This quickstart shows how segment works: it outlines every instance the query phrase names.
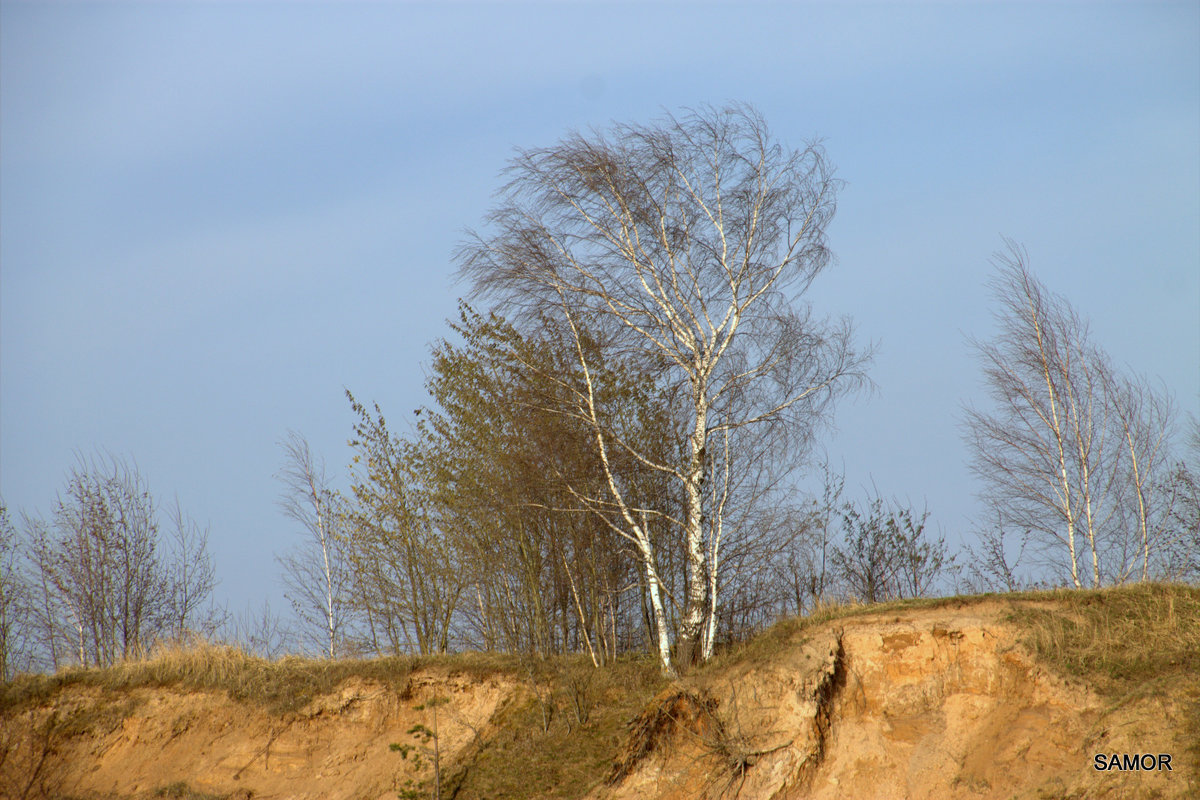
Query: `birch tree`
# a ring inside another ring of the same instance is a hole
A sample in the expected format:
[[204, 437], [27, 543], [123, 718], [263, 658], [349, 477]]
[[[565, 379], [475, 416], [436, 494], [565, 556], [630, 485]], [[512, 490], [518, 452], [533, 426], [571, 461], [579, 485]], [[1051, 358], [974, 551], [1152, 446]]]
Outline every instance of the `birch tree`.
[[340, 531], [342, 518], [336, 493], [330, 488], [323, 463], [314, 459], [306, 438], [294, 431], [289, 431], [287, 439], [280, 443], [284, 453], [284, 466], [276, 476], [285, 487], [278, 501], [281, 511], [304, 529], [304, 540], [297, 548], [278, 558], [283, 567], [287, 595], [300, 619], [309, 625], [310, 638], [331, 659], [344, 644], [349, 613], [348, 594], [351, 576]]
[[991, 342], [973, 342], [980, 358], [994, 411], [966, 408], [964, 432], [972, 456], [971, 467], [984, 483], [983, 497], [997, 520], [1010, 530], [1029, 533], [1030, 541], [1052, 568], [1062, 568], [1075, 589], [1149, 577], [1154, 551], [1164, 537], [1169, 505], [1162, 495], [1173, 424], [1170, 399], [1153, 391], [1145, 381], [1124, 376], [1092, 339], [1087, 321], [1063, 298], [1050, 293], [1030, 271], [1025, 251], [1009, 240], [1006, 252], [997, 256], [993, 290], [998, 303], [999, 332]]
[[1173, 412], [1173, 406], [1168, 396], [1154, 390], [1146, 380], [1126, 378], [1110, 374], [1108, 389], [1115, 401], [1114, 408], [1126, 469], [1126, 485], [1132, 496], [1131, 510], [1141, 557], [1140, 580], [1148, 580], [1151, 573], [1151, 552], [1159, 544], [1157, 540], [1166, 533], [1158, 522], [1169, 513], [1169, 492], [1163, 492], [1158, 477], [1168, 465], [1169, 445]]
[[166, 566], [166, 582], [170, 599], [168, 614], [170, 634], [181, 641], [190, 633], [210, 636], [224, 623], [224, 614], [213, 607], [203, 608], [204, 604], [209, 602], [216, 583], [215, 570], [208, 552], [208, 529], [200, 527], [197, 522], [185, 515], [177, 496], [168, 511], [168, 518], [171, 526], [168, 541], [174, 554]]
[[1046, 542], [1056, 542], [1065, 547], [1070, 582], [1078, 589], [1083, 585], [1079, 566], [1085, 539], [1083, 505], [1076, 476], [1079, 472], [1072, 444], [1069, 394], [1073, 391], [1071, 364], [1083, 361], [1081, 320], [1060, 299], [1050, 296], [1027, 268], [1025, 253], [1010, 241], [1008, 252], [994, 258], [997, 273], [992, 290], [1001, 307], [996, 316], [1001, 330], [992, 342], [973, 342], [983, 364], [986, 383], [998, 410], [991, 415], [969, 407], [966, 412], [966, 436], [972, 452], [972, 470], [986, 482], [989, 502], [1007, 509], [1007, 517], [1015, 526], [1043, 533], [1042, 548], [1054, 550]]
[[[607, 132], [573, 134], [554, 146], [521, 151], [510, 165], [500, 204], [487, 218], [489, 230], [461, 249], [461, 270], [480, 293], [497, 298], [515, 322], [543, 318], [555, 319], [572, 345], [576, 369], [559, 377], [572, 399], [570, 413], [585, 424], [605, 477], [602, 497], [578, 490], [579, 499], [636, 549], [652, 606], [657, 652], [666, 673], [674, 672], [660, 564], [650, 524], [664, 524], [682, 543], [686, 565], [676, 654], [685, 666], [705, 656], [705, 627], [716, 625], [721, 492], [705, 491], [727, 436], [733, 441], [756, 425], [808, 432], [828, 412], [830, 400], [859, 380], [865, 357], [853, 348], [849, 322], [831, 323], [815, 318], [801, 298], [830, 261], [824, 231], [835, 210], [838, 183], [819, 143], [795, 151], [773, 141], [761, 116], [746, 105], [720, 109], [704, 108], [648, 126], [617, 125]], [[589, 353], [589, 343], [640, 367], [686, 423], [673, 459], [656, 458], [640, 449], [621, 423], [606, 416], [598, 397], [599, 369]], [[618, 458], [629, 458], [678, 485], [685, 503], [675, 516], [632, 500], [615, 465]]]

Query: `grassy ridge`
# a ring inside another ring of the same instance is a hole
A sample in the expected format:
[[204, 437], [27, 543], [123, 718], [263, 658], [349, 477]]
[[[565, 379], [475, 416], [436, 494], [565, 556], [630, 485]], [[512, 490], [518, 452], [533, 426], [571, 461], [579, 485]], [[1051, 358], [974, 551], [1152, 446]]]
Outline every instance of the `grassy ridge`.
[[146, 687], [168, 687], [189, 691], [224, 691], [234, 700], [258, 704], [279, 715], [299, 710], [317, 696], [332, 692], [348, 679], [360, 678], [402, 688], [413, 671], [433, 667], [481, 680], [493, 675], [518, 673], [521, 660], [514, 655], [471, 653], [432, 657], [411, 656], [332, 660], [288, 656], [272, 662], [249, 654], [237, 647], [201, 642], [184, 645], [176, 644], [159, 648], [146, 658], [134, 659], [106, 668], [66, 668], [52, 675], [23, 675], [0, 686], [0, 714], [50, 700], [59, 689], [69, 686], [85, 686], [115, 693]]
[[[53, 675], [25, 675], [0, 686], [0, 715], [14, 714], [32, 706], [52, 704], [61, 688], [80, 686], [99, 689], [105, 696], [94, 704], [54, 717], [54, 736], [72, 736], [109, 730], [138, 708], [129, 691], [140, 688], [166, 687], [181, 691], [219, 691], [240, 702], [256, 704], [279, 716], [294, 712], [353, 678], [374, 681], [402, 692], [413, 672], [427, 669], [480, 681], [499, 674], [523, 683], [529, 690], [498, 712], [496, 734], [472, 747], [460, 763], [444, 765], [443, 781], [460, 800], [489, 797], [578, 797], [605, 778], [624, 736], [626, 725], [665, 683], [655, 661], [646, 657], [624, 658], [597, 671], [584, 656], [564, 656], [544, 660], [505, 654], [466, 653], [431, 657], [391, 657], [356, 660], [324, 660], [288, 656], [273, 662], [250, 655], [239, 648], [202, 642], [161, 648], [148, 657], [100, 669], [64, 669]], [[178, 784], [162, 788], [157, 796], [193, 799], [207, 797]]]
[[1200, 676], [1200, 588], [1154, 584], [1139, 584], [1107, 590], [1052, 593], [1049, 597], [1056, 601], [1052, 607], [1016, 607], [1009, 619], [1026, 630], [1025, 643], [1038, 658], [1062, 674], [1084, 679], [1107, 695], [1152, 690], [1164, 683], [1195, 680]]
[[1062, 674], [1084, 679], [1109, 693], [1127, 691], [1150, 681], [1200, 675], [1200, 588], [1175, 584], [1141, 583], [1094, 590], [1057, 589], [1011, 593], [900, 600], [874, 604], [853, 603], [828, 605], [806, 617], [787, 617], [753, 638], [728, 648], [704, 669], [720, 669], [727, 664], [767, 660], [791, 646], [798, 635], [829, 622], [868, 615], [897, 614], [916, 609], [963, 608], [989, 600], [1011, 606], [1005, 620], [1025, 630], [1023, 642], [1041, 662]]

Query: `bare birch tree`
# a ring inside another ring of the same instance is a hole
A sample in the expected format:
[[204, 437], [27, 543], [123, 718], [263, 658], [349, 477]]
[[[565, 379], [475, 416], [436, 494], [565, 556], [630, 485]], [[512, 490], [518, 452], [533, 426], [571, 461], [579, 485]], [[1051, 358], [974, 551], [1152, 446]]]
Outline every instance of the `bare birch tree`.
[[[309, 626], [310, 637], [328, 657], [333, 658], [342, 646], [348, 623], [348, 589], [351, 580], [340, 530], [342, 517], [336, 493], [330, 488], [323, 463], [314, 459], [306, 439], [296, 431], [290, 431], [282, 444], [285, 464], [277, 476], [285, 488], [278, 503], [284, 514], [303, 527], [305, 539], [297, 548], [280, 557], [288, 597], [301, 620]], [[313, 633], [313, 628], [320, 628], [320, 634]]]
[[1175, 581], [1200, 582], [1200, 470], [1196, 469], [1200, 461], [1200, 420], [1189, 415], [1185, 436], [1183, 457], [1164, 468], [1165, 474], [1151, 481], [1151, 488], [1156, 493], [1157, 529], [1162, 532], [1153, 543], [1157, 545], [1161, 578]]
[[1167, 533], [1158, 522], [1169, 511], [1158, 478], [1168, 464], [1169, 442], [1172, 427], [1173, 407], [1169, 397], [1164, 393], [1156, 392], [1145, 380], [1126, 378], [1110, 374], [1108, 390], [1113, 401], [1126, 469], [1125, 482], [1132, 495], [1132, 515], [1140, 544], [1141, 563], [1140, 578], [1144, 581], [1149, 579], [1151, 572], [1151, 554], [1158, 544], [1155, 539]]
[[163, 628], [169, 612], [166, 579], [158, 551], [158, 524], [154, 502], [140, 474], [117, 460], [85, 462], [81, 460], [71, 474], [64, 496], [60, 496], [54, 515], [57, 536], [50, 568], [50, 581], [67, 606], [72, 626], [76, 628], [79, 660], [84, 665], [107, 665], [131, 656], [141, 655]]
[[171, 533], [168, 539], [173, 555], [166, 565], [166, 583], [170, 600], [168, 610], [168, 624], [171, 635], [180, 640], [190, 633], [211, 637], [224, 622], [224, 615], [211, 606], [205, 611], [203, 607], [210, 599], [216, 584], [215, 570], [208, 552], [208, 530], [186, 515], [176, 497], [168, 512]]
[[1080, 561], [1086, 536], [1083, 504], [1076, 478], [1079, 471], [1070, 428], [1072, 423], [1070, 394], [1074, 393], [1072, 363], [1085, 360], [1080, 350], [1086, 330], [1078, 316], [1063, 301], [1048, 294], [1026, 266], [1027, 257], [1015, 243], [1008, 242], [1009, 251], [994, 258], [998, 273], [993, 282], [993, 292], [1002, 309], [996, 315], [1001, 330], [993, 342], [973, 342], [983, 363], [989, 391], [999, 410], [994, 415], [967, 408], [965, 433], [973, 455], [972, 469], [987, 483], [990, 501], [1007, 509], [1007, 517], [1015, 526], [1044, 533], [1043, 548], [1053, 549], [1047, 542], [1065, 545], [1071, 584], [1081, 588]]
[[1063, 298], [1050, 294], [1028, 269], [1026, 252], [1009, 240], [1006, 252], [995, 257], [994, 295], [999, 303], [999, 332], [992, 342], [973, 342], [982, 362], [987, 386], [996, 409], [992, 414], [967, 407], [963, 432], [972, 454], [972, 470], [985, 482], [983, 497], [1002, 526], [1030, 535], [1030, 543], [1052, 568], [1064, 564], [1071, 583], [1076, 588], [1123, 582], [1136, 574], [1149, 578], [1153, 553], [1166, 511], [1158, 496], [1170, 446], [1172, 409], [1169, 399], [1151, 390], [1146, 382], [1121, 375], [1101, 348], [1091, 341], [1088, 323]]
[[[461, 268], [479, 292], [495, 296], [520, 319], [557, 319], [574, 347], [577, 369], [562, 379], [574, 398], [571, 413], [587, 425], [606, 477], [606, 496], [579, 496], [636, 549], [652, 604], [657, 652], [665, 671], [674, 673], [658, 552], [649, 528], [651, 518], [670, 527], [683, 543], [687, 569], [676, 653], [685, 666], [703, 656], [706, 625], [715, 625], [714, 566], [721, 492], [705, 492], [715, 447], [757, 425], [807, 432], [825, 415], [830, 401], [859, 378], [865, 359], [852, 347], [850, 326], [815, 319], [800, 298], [830, 261], [824, 231], [833, 214], [838, 183], [818, 143], [793, 151], [773, 141], [761, 116], [749, 107], [705, 108], [650, 126], [616, 125], [608, 134], [572, 135], [553, 147], [522, 151], [511, 163], [501, 205], [487, 218], [492, 231], [462, 249]], [[619, 422], [606, 418], [598, 396], [598, 368], [589, 358], [588, 336], [626, 363], [636, 362], [687, 422], [676, 460], [657, 459], [640, 450]], [[679, 485], [686, 503], [674, 517], [632, 502], [614, 465], [618, 457], [631, 458]]]

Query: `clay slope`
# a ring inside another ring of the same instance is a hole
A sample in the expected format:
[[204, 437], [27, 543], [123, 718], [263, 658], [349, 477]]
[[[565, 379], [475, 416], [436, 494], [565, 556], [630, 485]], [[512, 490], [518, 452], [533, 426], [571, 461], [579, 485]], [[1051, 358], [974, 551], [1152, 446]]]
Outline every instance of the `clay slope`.
[[[320, 697], [299, 712], [274, 715], [260, 705], [234, 701], [222, 692], [181, 692], [165, 688], [136, 688], [119, 700], [97, 689], [73, 687], [63, 690], [52, 708], [35, 708], [3, 720], [0, 737], [0, 798], [196, 798], [289, 798], [293, 800], [391, 800], [429, 775], [430, 755], [421, 752], [413, 726], [434, 726], [430, 701], [437, 698], [440, 755], [450, 761], [487, 730], [488, 719], [519, 690], [515, 681], [499, 678], [479, 682], [437, 673], [418, 673], [399, 691], [359, 679], [348, 681], [335, 693]], [[406, 758], [389, 747], [390, 743], [411, 745]]]
[[[766, 664], [746, 664], [693, 682], [691, 693], [706, 700], [703, 710], [679, 715], [669, 735], [618, 782], [592, 792], [593, 800], [736, 798], [747, 800], [954, 798], [1005, 800], [1012, 798], [1188, 798], [1200, 796], [1194, 749], [1186, 714], [1195, 714], [1195, 697], [1149, 696], [1113, 704], [1082, 683], [1070, 683], [1041, 667], [1018, 642], [1020, 630], [1002, 620], [1010, 606], [978, 603], [961, 607], [855, 617], [801, 633], [783, 657]], [[1095, 754], [1171, 754], [1171, 771], [1096, 771]]]
[[[1047, 600], [976, 599], [853, 615], [820, 624], [792, 621], [680, 682], [587, 684], [590, 665], [575, 677], [571, 693], [512, 669], [477, 678], [428, 664], [390, 682], [353, 676], [297, 711], [280, 713], [220, 691], [187, 691], [151, 683], [117, 691], [69, 681], [37, 702], [13, 703], [0, 717], [0, 797], [105, 800], [280, 798], [348, 800], [433, 796], [431, 755], [414, 728], [434, 725], [430, 701], [440, 698], [437, 720], [446, 796], [459, 800], [586, 797], [590, 800], [716, 800], [951, 798], [1061, 800], [1200, 797], [1197, 763], [1200, 716], [1200, 656], [1193, 647], [1200, 591], [1157, 595], [1173, 620], [1177, 597], [1192, 609], [1171, 624], [1184, 636], [1162, 663], [1181, 679], [1146, 680], [1146, 691], [1118, 691], [1064, 678], [1031, 654], [1028, 618], [1013, 622], [1014, 611], [1050, 608], [1069, 626], [1073, 615]], [[1169, 754], [1171, 770], [1097, 771], [1095, 755]], [[408, 746], [407, 758], [387, 747], [392, 742]]]

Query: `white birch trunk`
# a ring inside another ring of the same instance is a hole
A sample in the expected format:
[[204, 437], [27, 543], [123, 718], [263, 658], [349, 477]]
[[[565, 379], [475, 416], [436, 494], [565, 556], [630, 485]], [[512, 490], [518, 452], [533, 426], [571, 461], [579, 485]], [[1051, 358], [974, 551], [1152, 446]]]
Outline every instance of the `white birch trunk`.
[[1083, 588], [1078, 573], [1078, 561], [1075, 538], [1075, 514], [1072, 507], [1071, 485], [1067, 469], [1066, 449], [1063, 441], [1064, 435], [1058, 407], [1057, 391], [1054, 385], [1050, 368], [1049, 357], [1040, 319], [1041, 310], [1033, 301], [1033, 297], [1026, 290], [1030, 304], [1031, 323], [1034, 327], [1044, 380], [1046, 382], [1052, 418], [1051, 427], [1056, 444], [1060, 479], [1059, 493], [1066, 522], [1066, 536], [1070, 559], [1070, 569], [1072, 581], [1075, 588]]
[[717, 622], [719, 560], [723, 529], [724, 511], [729, 497], [732, 466], [730, 462], [731, 451], [730, 446], [730, 432], [728, 428], [724, 429], [723, 477], [720, 498], [714, 505], [708, 562], [708, 611], [704, 631], [701, 659], [706, 661], [712, 658]]
[[331, 659], [335, 657], [336, 641], [336, 635], [334, 611], [334, 589], [332, 572], [329, 553], [330, 547], [327, 528], [323, 519], [324, 506], [318, 500], [316, 510], [320, 541], [322, 550], [325, 585], [325, 606], [326, 626], [328, 637], [328, 654]]
[[686, 581], [686, 604], [680, 633], [681, 659], [690, 664], [697, 660], [706, 619], [706, 601], [709, 588], [709, 571], [706, 567], [706, 558], [703, 522], [703, 488], [707, 431], [707, 405], [704, 397], [705, 385], [700, 381], [695, 402], [696, 418], [690, 443], [691, 449], [687, 485], [688, 510], [685, 529], [687, 562]]
[[670, 642], [667, 633], [667, 622], [661, 594], [661, 584], [654, 561], [652, 550], [648, 546], [642, 549], [643, 562], [655, 625], [656, 645], [661, 664], [665, 674], [672, 678], [678, 677], [671, 659]]

